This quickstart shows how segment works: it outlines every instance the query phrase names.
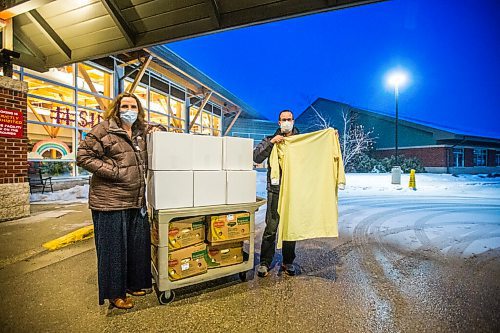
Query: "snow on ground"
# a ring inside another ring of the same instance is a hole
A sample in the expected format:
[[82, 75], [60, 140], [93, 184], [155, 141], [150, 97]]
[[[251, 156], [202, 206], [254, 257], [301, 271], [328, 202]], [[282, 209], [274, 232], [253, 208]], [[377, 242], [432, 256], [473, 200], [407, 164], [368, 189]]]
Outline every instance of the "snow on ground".
[[[416, 174], [416, 190], [408, 188], [409, 174], [402, 175], [401, 185], [391, 185], [391, 174], [373, 174], [346, 174], [346, 189], [339, 192], [339, 231], [341, 235], [353, 238], [360, 237], [373, 237], [381, 241], [399, 246], [409, 250], [413, 250], [430, 248], [439, 250], [443, 254], [467, 257], [476, 255], [500, 248], [500, 177], [494, 178], [483, 175]], [[89, 187], [88, 184], [46, 194], [36, 193], [31, 195], [31, 202], [35, 204], [49, 203], [64, 204], [87, 202]], [[257, 172], [257, 196], [266, 198], [266, 172]], [[258, 223], [264, 223], [265, 205], [258, 211]]]
[[427, 174], [429, 173], [416, 174], [416, 190], [408, 188], [410, 174], [403, 174], [401, 177], [401, 185], [395, 185], [391, 184], [391, 174], [387, 173], [383, 174], [363, 173], [357, 174], [346, 174], [346, 189], [339, 194], [339, 197], [355, 195], [374, 195], [381, 194], [388, 195], [392, 194], [399, 195], [436, 196], [462, 196], [500, 198], [500, 177], [494, 178], [490, 178], [486, 175], [459, 175], [455, 176], [448, 174]]
[[[394, 195], [443, 196], [466, 196], [479, 197], [500, 198], [500, 177], [494, 178], [488, 178], [487, 175], [463, 175], [453, 176], [449, 174], [416, 174], [416, 191], [408, 188], [409, 178], [409, 174], [403, 174], [401, 178], [401, 185], [395, 185], [391, 184], [391, 174], [387, 173], [383, 174], [369, 173], [351, 173], [346, 175], [346, 187], [344, 191], [340, 191], [340, 197], [347, 197], [359, 195], [367, 196], [381, 194]], [[76, 186], [70, 189], [41, 194], [42, 193], [35, 193], [30, 196], [31, 203], [54, 203], [87, 202], [89, 186], [87, 184], [82, 186]], [[257, 172], [257, 196], [265, 198], [267, 194], [266, 187], [266, 172]]]
[[89, 184], [79, 185], [69, 189], [45, 193], [34, 193], [30, 195], [30, 200], [31, 204], [37, 204], [41, 203], [45, 204], [50, 203], [58, 204], [77, 203], [86, 203], [88, 200]]

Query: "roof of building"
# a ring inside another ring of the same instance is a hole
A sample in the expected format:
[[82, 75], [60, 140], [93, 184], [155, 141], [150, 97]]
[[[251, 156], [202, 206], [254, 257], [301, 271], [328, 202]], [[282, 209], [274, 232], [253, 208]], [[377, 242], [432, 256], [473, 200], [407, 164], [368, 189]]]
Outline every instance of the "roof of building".
[[[440, 125], [438, 125], [428, 122], [407, 117], [398, 117], [399, 124], [422, 131], [431, 132], [436, 140], [462, 140], [484, 142], [500, 143], [500, 138], [492, 136], [487, 136], [472, 132], [468, 132], [463, 130], [455, 129]], [[334, 104], [346, 108], [353, 109], [357, 112], [376, 118], [392, 122], [394, 122], [394, 117], [383, 112], [354, 106], [344, 103], [320, 97], [311, 104], [314, 105], [320, 102], [325, 102]], [[300, 123], [300, 118], [311, 108], [309, 107], [296, 119]]]
[[44, 71], [50, 68], [144, 48], [150, 46], [221, 31], [320, 12], [378, 2], [384, 0], [346, 0], [338, 1], [310, 0], [306, 1], [288, 0], [273, 1], [267, 0], [186, 0], [182, 1], [142, 0], [138, 1], [122, 0], [0, 0], [0, 11], [1, 27], [8, 25], [4, 32], [8, 34], [5, 48], [19, 52], [21, 57], [13, 61], [21, 66], [40, 71]]
[[240, 107], [242, 110], [240, 117], [244, 118], [263, 119], [263, 116], [258, 113], [255, 109], [228, 90], [204, 73], [165, 46], [154, 46], [146, 49], [157, 56], [163, 58], [167, 63], [171, 64], [174, 68], [185, 76], [196, 81], [202, 85], [215, 92], [232, 103]]

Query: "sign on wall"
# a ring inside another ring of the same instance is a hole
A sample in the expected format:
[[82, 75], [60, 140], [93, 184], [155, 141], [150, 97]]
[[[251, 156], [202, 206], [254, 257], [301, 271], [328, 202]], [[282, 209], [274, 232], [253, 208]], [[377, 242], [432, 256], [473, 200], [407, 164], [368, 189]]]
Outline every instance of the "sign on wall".
[[12, 110], [0, 109], [0, 136], [4, 137], [23, 138], [24, 135], [23, 130], [23, 125], [24, 119], [22, 111]]

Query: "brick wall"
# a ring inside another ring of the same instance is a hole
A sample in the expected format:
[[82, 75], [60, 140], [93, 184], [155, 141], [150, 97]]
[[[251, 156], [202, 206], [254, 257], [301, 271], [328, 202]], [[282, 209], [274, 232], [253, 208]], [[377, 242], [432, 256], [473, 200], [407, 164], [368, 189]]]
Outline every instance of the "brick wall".
[[[28, 181], [27, 176], [27, 122], [24, 121], [23, 129], [24, 137], [19, 139], [17, 138], [10, 138], [0, 137], [0, 165], [2, 170], [0, 173], [0, 184], [9, 183], [20, 183]], [[18, 110], [23, 111], [24, 120], [27, 116], [26, 107], [26, 93], [14, 91], [0, 87], [0, 108], [4, 108], [10, 110]]]
[[8, 77], [0, 76], [0, 109], [22, 111], [24, 120], [23, 127], [23, 138], [17, 138], [0, 136], [0, 221], [13, 219], [29, 215], [29, 192], [28, 175], [27, 152], [27, 83], [12, 79]]
[[[447, 166], [446, 162], [448, 157], [448, 147], [424, 147], [422, 148], [408, 148], [398, 149], [399, 156], [403, 155], [407, 158], [412, 157], [416, 157], [420, 159], [425, 167], [445, 167]], [[380, 158], [388, 157], [395, 154], [395, 150], [391, 149], [392, 150], [380, 150], [375, 152], [375, 157]]]

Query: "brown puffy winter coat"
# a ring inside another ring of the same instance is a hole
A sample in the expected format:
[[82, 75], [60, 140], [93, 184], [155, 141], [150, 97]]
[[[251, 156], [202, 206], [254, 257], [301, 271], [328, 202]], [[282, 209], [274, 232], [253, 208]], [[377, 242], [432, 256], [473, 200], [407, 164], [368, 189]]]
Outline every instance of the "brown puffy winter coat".
[[114, 120], [110, 119], [102, 122], [97, 125], [89, 132], [84, 140], [80, 143], [77, 154], [77, 165], [92, 173], [89, 197], [89, 205], [91, 209], [102, 211], [108, 211], [135, 208], [141, 208], [145, 206], [145, 177], [147, 169], [147, 148], [145, 132], [141, 130], [134, 130], [130, 139], [125, 130], [118, 126]]

